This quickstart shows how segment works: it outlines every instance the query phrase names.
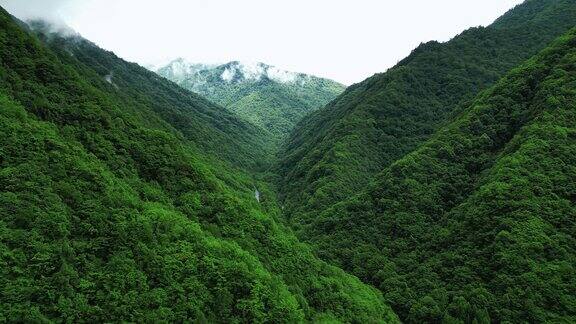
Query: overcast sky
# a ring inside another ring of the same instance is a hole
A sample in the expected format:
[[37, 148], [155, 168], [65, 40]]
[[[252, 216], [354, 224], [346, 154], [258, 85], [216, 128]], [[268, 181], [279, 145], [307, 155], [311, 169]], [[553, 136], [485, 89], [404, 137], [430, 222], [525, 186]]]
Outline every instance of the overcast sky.
[[128, 60], [144, 64], [159, 64], [177, 57], [183, 57], [193, 62], [216, 63], [237, 60], [268, 63], [284, 69], [326, 77], [348, 84], [359, 82], [375, 73], [385, 71], [411, 52], [419, 43], [431, 40], [446, 41], [469, 27], [486, 25], [523, 0], [353, 0], [347, 1], [331, 0], [115, 0], [0, 0], [0, 5], [19, 18], [42, 17], [61, 20], [88, 39]]

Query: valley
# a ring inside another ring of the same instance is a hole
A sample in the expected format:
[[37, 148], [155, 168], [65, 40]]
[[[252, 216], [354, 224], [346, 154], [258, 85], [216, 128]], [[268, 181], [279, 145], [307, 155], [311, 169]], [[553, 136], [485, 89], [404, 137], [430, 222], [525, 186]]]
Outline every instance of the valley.
[[164, 65], [146, 68], [121, 58], [72, 30], [42, 19], [19, 20], [0, 8], [0, 321], [15, 322], [386, 323], [533, 323], [576, 322], [576, 4], [573, 0], [525, 0], [485, 27], [469, 28], [445, 42], [424, 42], [391, 68], [349, 87], [328, 79], [280, 69], [267, 64], [232, 61], [217, 65], [177, 58]]

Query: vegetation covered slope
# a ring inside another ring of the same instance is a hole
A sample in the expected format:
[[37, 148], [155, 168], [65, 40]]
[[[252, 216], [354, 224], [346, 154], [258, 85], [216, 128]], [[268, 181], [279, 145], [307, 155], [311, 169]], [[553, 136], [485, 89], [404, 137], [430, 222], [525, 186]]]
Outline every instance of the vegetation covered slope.
[[481, 95], [451, 123], [441, 129], [418, 149], [393, 163], [382, 172], [367, 190], [324, 211], [305, 228], [305, 236], [316, 243], [318, 254], [381, 289], [401, 319], [411, 323], [432, 322], [530, 322], [576, 322], [576, 91], [576, 30], [572, 30], [534, 58], [514, 70]]
[[358, 84], [351, 86], [334, 101], [299, 124], [281, 153], [279, 189], [289, 218], [296, 227], [308, 222], [324, 209], [362, 189], [373, 175], [414, 149], [433, 134], [442, 125], [459, 111], [478, 91], [487, 87], [509, 70], [524, 60], [535, 54], [555, 38], [574, 26], [576, 19], [576, 2], [565, 0], [529, 0], [508, 13], [493, 25], [485, 28], [472, 28], [446, 43], [431, 42], [421, 45], [412, 54], [386, 73], [378, 74]]
[[168, 124], [201, 150], [222, 160], [230, 162], [236, 166], [252, 170], [260, 170], [266, 168], [269, 164], [273, 148], [267, 138], [268, 133], [240, 119], [234, 114], [227, 111], [198, 95], [185, 90], [159, 77], [136, 64], [123, 61], [111, 52], [104, 51], [67, 28], [42, 21], [31, 21], [30, 26], [37, 34], [65, 64], [73, 65], [78, 69], [89, 70], [91, 77], [99, 79], [91, 81], [101, 84], [105, 83], [105, 89], [119, 99], [122, 105], [147, 126], [155, 126], [159, 123]]
[[12, 322], [75, 321], [100, 322], [123, 321], [138, 322], [177, 321], [242, 322], [325, 320], [349, 322], [395, 322], [396, 317], [385, 304], [380, 293], [340, 270], [316, 259], [309, 250], [275, 220], [278, 212], [272, 201], [259, 204], [245, 188], [253, 185], [251, 177], [236, 167], [250, 167], [254, 148], [262, 147], [257, 129], [239, 120], [229, 113], [133, 64], [129, 64], [77, 37], [63, 37], [40, 30], [38, 38], [22, 30], [5, 11], [0, 10], [0, 285], [0, 320]]
[[273, 136], [276, 142], [286, 137], [293, 129], [295, 124], [301, 120], [307, 114], [326, 105], [343, 91], [345, 87], [337, 82], [304, 74], [285, 71], [262, 63], [249, 64], [236, 61], [216, 66], [190, 64], [182, 59], [178, 59], [163, 67], [156, 70], [158, 74], [163, 76], [192, 91], [198, 93], [236, 113], [247, 120], [269, 131]]

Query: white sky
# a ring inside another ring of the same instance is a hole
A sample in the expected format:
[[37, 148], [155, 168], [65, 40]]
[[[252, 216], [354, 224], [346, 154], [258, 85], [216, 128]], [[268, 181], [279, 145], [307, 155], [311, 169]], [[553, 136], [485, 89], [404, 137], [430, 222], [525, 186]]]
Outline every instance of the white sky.
[[359, 82], [375, 73], [384, 71], [409, 54], [419, 43], [431, 40], [446, 41], [469, 27], [489, 24], [522, 0], [283, 0], [22, 0], [0, 0], [0, 5], [19, 18], [42, 17], [62, 20], [88, 39], [128, 60], [144, 64], [159, 64], [180, 56], [198, 63], [215, 63], [240, 60], [271, 64], [287, 70], [312, 74], [333, 79], [348, 84]]

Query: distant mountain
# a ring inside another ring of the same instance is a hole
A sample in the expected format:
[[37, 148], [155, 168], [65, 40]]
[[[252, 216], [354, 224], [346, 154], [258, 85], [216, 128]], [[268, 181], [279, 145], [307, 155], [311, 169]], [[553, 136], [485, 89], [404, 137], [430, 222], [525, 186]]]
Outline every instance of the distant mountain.
[[285, 137], [306, 114], [325, 105], [341, 93], [346, 88], [341, 83], [305, 74], [286, 71], [263, 63], [248, 63], [235, 61], [219, 65], [199, 64], [191, 63], [179, 58], [162, 67], [153, 69], [158, 74], [235, 112], [239, 115], [255, 124], [269, 131], [278, 139]]

